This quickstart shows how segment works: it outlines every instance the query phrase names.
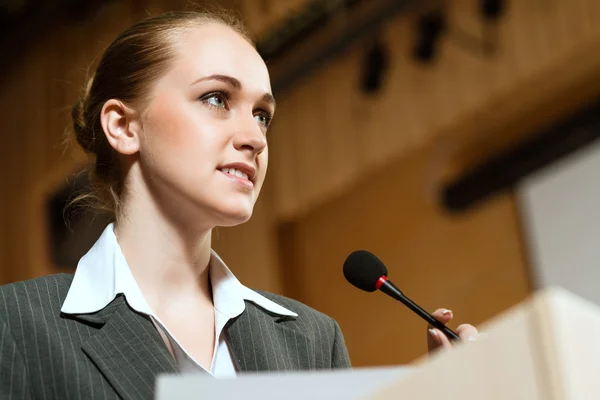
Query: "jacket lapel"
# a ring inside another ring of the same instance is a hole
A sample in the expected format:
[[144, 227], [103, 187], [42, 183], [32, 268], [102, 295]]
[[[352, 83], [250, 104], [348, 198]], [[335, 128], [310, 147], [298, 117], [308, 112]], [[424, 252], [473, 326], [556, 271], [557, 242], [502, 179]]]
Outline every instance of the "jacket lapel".
[[230, 321], [229, 325], [226, 331], [227, 340], [239, 372], [278, 371], [305, 370], [315, 368], [310, 356], [313, 345], [312, 341], [297, 329], [293, 317], [282, 317], [265, 310], [251, 302], [246, 301], [246, 310], [238, 317]]
[[161, 373], [177, 373], [177, 367], [151, 320], [144, 316], [130, 309], [121, 294], [114, 301], [98, 313], [76, 317], [93, 324], [102, 324], [101, 328], [82, 345], [83, 350], [123, 399], [146, 399], [153, 398], [156, 378]]

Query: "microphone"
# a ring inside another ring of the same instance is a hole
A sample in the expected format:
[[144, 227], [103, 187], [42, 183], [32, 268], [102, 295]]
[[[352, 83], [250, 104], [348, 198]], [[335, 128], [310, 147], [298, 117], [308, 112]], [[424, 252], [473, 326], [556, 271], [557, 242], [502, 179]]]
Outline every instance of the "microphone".
[[350, 254], [345, 261], [343, 267], [343, 273], [348, 282], [360, 289], [369, 292], [379, 290], [404, 304], [410, 309], [434, 327], [443, 332], [450, 340], [460, 341], [459, 335], [439, 321], [430, 314], [408, 298], [391, 282], [387, 279], [387, 266], [373, 254], [364, 250], [358, 250]]

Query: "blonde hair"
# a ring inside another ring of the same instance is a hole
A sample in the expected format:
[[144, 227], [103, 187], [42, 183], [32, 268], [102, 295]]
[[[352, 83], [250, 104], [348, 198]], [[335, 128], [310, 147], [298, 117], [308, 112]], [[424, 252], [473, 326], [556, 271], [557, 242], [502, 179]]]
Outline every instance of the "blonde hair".
[[82, 95], [72, 108], [72, 118], [75, 138], [85, 152], [95, 155], [95, 165], [90, 171], [90, 190], [79, 195], [69, 203], [69, 207], [78, 204], [83, 203], [98, 212], [108, 213], [113, 218], [117, 217], [120, 209], [123, 184], [116, 152], [109, 144], [104, 134], [100, 121], [101, 110], [105, 102], [111, 99], [118, 99], [128, 105], [141, 108], [147, 101], [152, 88], [158, 79], [166, 73], [176, 56], [175, 38], [183, 31], [209, 23], [219, 23], [230, 27], [252, 43], [250, 36], [238, 18], [224, 11], [206, 12], [181, 11], [168, 13], [141, 21], [120, 34], [106, 50], [84, 88]]

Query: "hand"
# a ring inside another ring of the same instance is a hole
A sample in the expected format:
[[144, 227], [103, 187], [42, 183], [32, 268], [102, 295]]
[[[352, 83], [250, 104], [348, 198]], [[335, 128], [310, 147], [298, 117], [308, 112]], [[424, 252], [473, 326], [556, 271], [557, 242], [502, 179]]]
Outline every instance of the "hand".
[[[438, 329], [434, 328], [430, 325], [428, 325], [427, 340], [429, 353], [439, 348], [452, 348], [453, 346], [452, 341]], [[456, 330], [456, 332], [460, 337], [462, 341], [471, 341], [476, 340], [478, 333], [477, 329], [473, 326], [469, 324], [461, 324]], [[452, 311], [445, 309], [438, 309], [431, 315], [446, 326], [452, 319], [453, 315]]]

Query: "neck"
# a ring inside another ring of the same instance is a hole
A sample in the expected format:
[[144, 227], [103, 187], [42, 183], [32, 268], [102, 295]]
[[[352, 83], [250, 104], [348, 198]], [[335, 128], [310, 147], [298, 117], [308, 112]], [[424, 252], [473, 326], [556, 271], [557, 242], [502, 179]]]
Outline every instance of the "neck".
[[200, 229], [173, 218], [160, 210], [155, 203], [144, 196], [148, 201], [136, 198], [134, 207], [129, 207], [125, 204], [122, 214], [115, 226], [115, 231], [119, 245], [138, 284], [150, 306], [156, 311], [170, 304], [188, 302], [191, 298], [205, 302], [212, 301], [211, 287], [209, 276], [209, 265], [211, 254], [211, 228]]

